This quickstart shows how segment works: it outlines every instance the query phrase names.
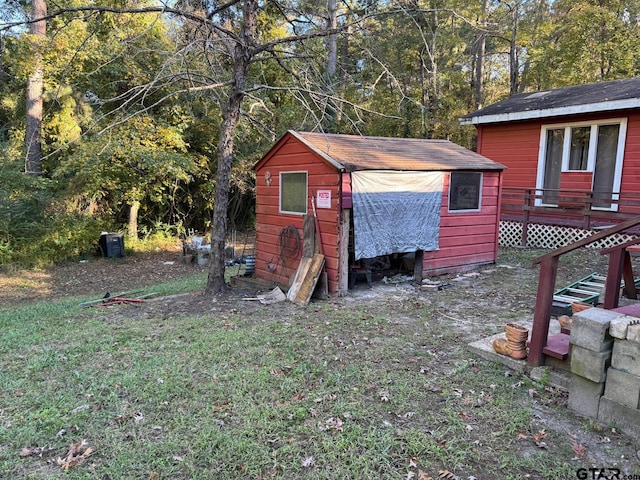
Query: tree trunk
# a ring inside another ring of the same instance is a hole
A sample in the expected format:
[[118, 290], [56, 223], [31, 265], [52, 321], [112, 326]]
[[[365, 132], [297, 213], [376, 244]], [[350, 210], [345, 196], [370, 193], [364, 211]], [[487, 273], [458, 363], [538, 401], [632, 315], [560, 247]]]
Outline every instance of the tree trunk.
[[245, 0], [243, 6], [243, 21], [240, 39], [235, 45], [233, 63], [233, 83], [222, 109], [223, 121], [220, 130], [217, 151], [218, 164], [216, 180], [214, 191], [214, 205], [211, 240], [211, 257], [207, 285], [205, 289], [206, 294], [219, 293], [225, 291], [226, 285], [224, 277], [225, 269], [225, 241], [227, 229], [227, 212], [229, 203], [230, 177], [233, 161], [234, 140], [237, 126], [240, 118], [242, 102], [246, 94], [245, 88], [249, 66], [255, 44], [256, 24], [258, 4], [257, 0]]
[[1, 86], [5, 85], [6, 79], [4, 61], [5, 40], [5, 36], [4, 35], [0, 35], [0, 86]]
[[[31, 33], [34, 37], [32, 41], [33, 55], [33, 69], [28, 78], [26, 92], [26, 122], [25, 145], [26, 154], [25, 165], [25, 172], [30, 175], [39, 176], [42, 172], [42, 152], [41, 137], [43, 106], [43, 62], [41, 49], [46, 32], [46, 21], [42, 20], [31, 24]], [[46, 17], [47, 9], [46, 0], [33, 0], [32, 18], [36, 19]]]
[[486, 15], [488, 8], [488, 0], [484, 0], [482, 6], [482, 21], [483, 29], [481, 30], [477, 39], [477, 43], [475, 67], [474, 90], [474, 105], [476, 111], [482, 108], [484, 91], [484, 66], [486, 43], [486, 33], [485, 29], [487, 28]]
[[509, 66], [510, 80], [510, 96], [518, 93], [519, 73], [518, 68], [519, 64], [516, 40], [517, 40], [518, 25], [519, 7], [515, 2], [512, 11], [512, 24], [510, 44]]
[[[336, 74], [337, 66], [337, 35], [333, 33], [327, 36], [327, 49], [328, 53], [327, 64], [327, 76], [330, 82], [332, 82]], [[328, 0], [327, 3], [328, 16], [327, 25], [328, 29], [333, 30], [337, 29], [337, 13], [336, 0]]]
[[134, 200], [130, 205], [129, 217], [128, 228], [128, 232], [129, 236], [133, 238], [137, 238], [138, 234], [138, 213], [141, 205], [140, 201]]
[[[337, 65], [337, 36], [334, 32], [326, 37], [325, 41], [327, 52], [327, 60], [325, 76], [325, 80], [326, 84], [325, 89], [329, 96], [335, 94]], [[333, 133], [337, 133], [337, 120], [339, 107], [331, 100], [327, 97], [325, 116], [322, 123], [323, 130]], [[327, 0], [327, 10], [328, 14], [326, 26], [327, 30], [337, 29], [337, 13], [336, 0]]]

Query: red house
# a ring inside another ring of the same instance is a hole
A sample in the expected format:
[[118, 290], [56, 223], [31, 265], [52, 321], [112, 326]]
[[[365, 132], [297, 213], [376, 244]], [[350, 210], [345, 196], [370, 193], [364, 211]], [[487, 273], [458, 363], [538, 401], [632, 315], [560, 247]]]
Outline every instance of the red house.
[[355, 264], [382, 271], [388, 269], [405, 270], [421, 276], [468, 270], [476, 266], [495, 262], [500, 211], [499, 202], [503, 166], [480, 155], [448, 141], [354, 136], [288, 131], [256, 165], [256, 276], [287, 286], [301, 259], [304, 216], [315, 212], [330, 292], [345, 292], [349, 287], [349, 276]]
[[551, 223], [591, 227], [593, 220], [609, 223], [616, 219], [625, 219], [640, 213], [640, 78], [627, 79], [520, 94], [462, 117], [459, 122], [464, 125], [474, 125], [477, 129], [477, 152], [508, 167], [505, 173], [502, 206], [503, 218], [508, 220], [510, 215], [536, 215]]

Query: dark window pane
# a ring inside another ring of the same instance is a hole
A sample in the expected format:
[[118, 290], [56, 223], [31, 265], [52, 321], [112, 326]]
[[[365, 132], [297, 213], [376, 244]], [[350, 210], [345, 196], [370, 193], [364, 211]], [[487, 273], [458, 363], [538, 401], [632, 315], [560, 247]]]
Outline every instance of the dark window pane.
[[560, 184], [560, 174], [562, 166], [562, 158], [564, 139], [564, 129], [549, 129], [547, 133], [546, 155], [545, 158], [543, 188], [545, 189], [543, 192], [542, 203], [549, 205], [557, 205], [558, 201], [558, 191]]
[[568, 170], [587, 170], [589, 149], [590, 127], [573, 127], [571, 130], [571, 146]]
[[600, 208], [610, 208], [611, 204], [613, 185], [615, 173], [619, 132], [620, 126], [616, 125], [601, 125], [598, 129], [598, 141], [595, 168], [593, 180], [594, 201], [593, 205]]
[[480, 208], [480, 200], [481, 182], [482, 174], [478, 172], [451, 172], [449, 190], [449, 210], [476, 210]]

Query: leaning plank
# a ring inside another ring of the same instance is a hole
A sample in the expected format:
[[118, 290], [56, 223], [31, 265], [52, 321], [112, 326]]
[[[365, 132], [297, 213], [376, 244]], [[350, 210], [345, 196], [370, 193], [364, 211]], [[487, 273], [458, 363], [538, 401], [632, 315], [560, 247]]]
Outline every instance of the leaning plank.
[[299, 291], [306, 274], [309, 268], [312, 258], [308, 257], [302, 257], [299, 264], [298, 268], [294, 275], [291, 285], [287, 293], [287, 300], [294, 301]]
[[303, 244], [303, 257], [312, 257], [316, 248], [316, 240], [315, 221], [315, 217], [312, 215], [305, 215], [304, 218], [303, 229], [304, 233]]
[[306, 305], [308, 304], [316, 286], [324, 265], [324, 255], [318, 253], [314, 255], [305, 272], [301, 283], [297, 293], [293, 298], [293, 302], [299, 305]]

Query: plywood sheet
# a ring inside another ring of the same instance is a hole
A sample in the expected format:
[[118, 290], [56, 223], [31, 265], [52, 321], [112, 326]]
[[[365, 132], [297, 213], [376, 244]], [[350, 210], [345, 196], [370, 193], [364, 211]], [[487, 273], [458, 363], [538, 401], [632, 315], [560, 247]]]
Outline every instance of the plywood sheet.
[[300, 305], [307, 305], [316, 286], [324, 265], [324, 256], [321, 254], [316, 254], [311, 258], [302, 258], [293, 283], [287, 295], [288, 300]]
[[311, 263], [312, 257], [305, 257], [303, 256], [294, 275], [289, 289], [287, 293], [287, 300], [293, 301], [297, 296], [303, 281], [305, 275], [309, 268], [309, 264]]

